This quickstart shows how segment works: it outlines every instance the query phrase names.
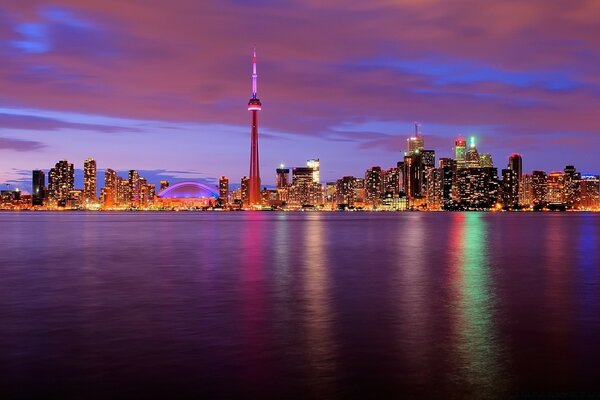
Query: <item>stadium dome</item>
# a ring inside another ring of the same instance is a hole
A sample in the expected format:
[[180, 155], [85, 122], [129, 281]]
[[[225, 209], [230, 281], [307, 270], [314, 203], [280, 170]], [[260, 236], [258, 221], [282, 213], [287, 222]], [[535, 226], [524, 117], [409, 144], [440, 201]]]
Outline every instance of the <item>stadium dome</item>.
[[216, 190], [204, 184], [196, 182], [181, 182], [168, 187], [156, 195], [162, 199], [217, 199], [219, 196]]

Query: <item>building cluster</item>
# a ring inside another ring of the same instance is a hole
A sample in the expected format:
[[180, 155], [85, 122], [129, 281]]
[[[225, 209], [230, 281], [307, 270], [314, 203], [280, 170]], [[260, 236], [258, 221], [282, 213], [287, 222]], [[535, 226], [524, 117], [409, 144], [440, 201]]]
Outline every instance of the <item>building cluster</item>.
[[[75, 172], [74, 165], [66, 160], [59, 161], [48, 172], [46, 182], [46, 173], [42, 170], [33, 170], [32, 175], [32, 192], [30, 196], [22, 196], [18, 189], [11, 191], [3, 191], [3, 208], [26, 208], [63, 209], [85, 209], [89, 210], [108, 209], [147, 209], [153, 205], [156, 195], [155, 185], [149, 183], [135, 170], [130, 170], [126, 178], [119, 176], [114, 169], [106, 169], [104, 173], [105, 178], [104, 185], [100, 190], [100, 196], [98, 196], [97, 173], [97, 165], [95, 159], [89, 158], [84, 161], [83, 174], [83, 188], [75, 188]], [[161, 186], [168, 186], [168, 181], [161, 181]]]
[[[364, 177], [345, 176], [333, 182], [320, 183], [320, 163], [319, 159], [309, 160], [304, 167], [287, 168], [282, 165], [276, 169], [276, 189], [264, 188], [261, 192], [261, 207], [284, 209], [313, 209], [336, 210], [355, 209], [378, 210], [583, 210], [598, 210], [600, 206], [600, 179], [598, 175], [583, 175], [572, 166], [565, 166], [564, 171], [547, 173], [543, 171], [534, 171], [530, 174], [523, 174], [522, 156], [514, 153], [509, 157], [507, 166], [499, 171], [495, 166], [491, 154], [479, 152], [474, 138], [455, 140], [454, 158], [441, 158], [436, 162], [435, 151], [426, 149], [423, 136], [417, 124], [415, 134], [407, 140], [407, 148], [403, 158], [394, 167], [387, 169], [375, 166], [366, 170]], [[229, 178], [221, 176], [219, 184], [221, 205], [240, 208], [250, 208], [247, 177], [242, 178], [240, 188], [229, 192]]]

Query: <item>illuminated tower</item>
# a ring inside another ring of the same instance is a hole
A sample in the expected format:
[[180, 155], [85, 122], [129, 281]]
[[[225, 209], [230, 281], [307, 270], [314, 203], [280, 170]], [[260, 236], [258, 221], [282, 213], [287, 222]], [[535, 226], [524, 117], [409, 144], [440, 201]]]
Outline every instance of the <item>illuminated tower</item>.
[[463, 139], [457, 139], [455, 142], [455, 160], [458, 168], [465, 168], [466, 166], [465, 158], [466, 154], [466, 141]]
[[248, 181], [248, 205], [252, 206], [261, 204], [260, 183], [259, 163], [258, 144], [258, 111], [260, 111], [262, 105], [260, 101], [257, 97], [257, 78], [256, 55], [256, 48], [254, 48], [252, 61], [253, 65], [252, 82], [252, 96], [248, 103], [248, 109], [252, 114], [251, 137], [250, 171]]
[[87, 158], [84, 163], [84, 188], [83, 195], [84, 205], [89, 205], [96, 202], [97, 180], [97, 168], [96, 161], [91, 158]]
[[417, 122], [415, 122], [415, 135], [407, 139], [407, 145], [408, 155], [417, 154], [424, 149], [424, 141], [422, 135], [420, 131], [420, 124]]

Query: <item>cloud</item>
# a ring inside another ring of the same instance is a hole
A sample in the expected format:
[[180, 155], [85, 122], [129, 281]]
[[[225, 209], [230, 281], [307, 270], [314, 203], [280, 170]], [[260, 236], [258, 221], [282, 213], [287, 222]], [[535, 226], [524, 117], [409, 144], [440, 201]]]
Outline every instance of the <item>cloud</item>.
[[38, 151], [43, 149], [47, 146], [40, 142], [20, 139], [8, 138], [4, 137], [0, 137], [0, 150], [11, 150], [15, 151], [24, 152]]

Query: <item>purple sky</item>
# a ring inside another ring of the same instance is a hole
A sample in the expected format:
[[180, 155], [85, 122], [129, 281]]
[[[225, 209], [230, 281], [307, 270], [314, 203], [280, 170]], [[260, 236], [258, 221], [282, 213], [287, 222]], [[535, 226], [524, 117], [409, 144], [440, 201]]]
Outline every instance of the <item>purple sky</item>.
[[504, 167], [509, 153], [522, 153], [525, 169], [561, 170], [568, 163], [587, 173], [600, 173], [600, 2], [593, 0], [552, 1], [372, 0], [360, 2], [333, 0], [205, 0], [57, 0], [53, 2], [24, 0], [0, 3], [0, 188], [7, 181], [27, 189], [32, 168], [49, 169], [58, 159], [66, 158], [81, 169], [85, 157], [94, 156], [100, 169], [141, 169], [155, 183], [159, 178], [212, 180], [224, 173], [234, 182], [248, 173], [250, 116], [245, 107], [251, 92], [251, 49], [256, 42], [258, 50], [259, 96], [264, 104], [260, 117], [261, 176], [265, 184], [274, 183], [274, 169], [280, 164], [303, 165], [308, 158], [321, 158], [323, 180], [333, 180], [344, 175], [363, 175], [366, 168], [376, 164], [388, 169], [399, 160], [414, 121], [421, 121], [426, 147], [435, 149], [438, 156], [449, 156], [456, 136], [477, 135], [479, 151], [492, 153], [497, 167]]

